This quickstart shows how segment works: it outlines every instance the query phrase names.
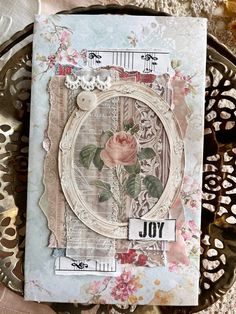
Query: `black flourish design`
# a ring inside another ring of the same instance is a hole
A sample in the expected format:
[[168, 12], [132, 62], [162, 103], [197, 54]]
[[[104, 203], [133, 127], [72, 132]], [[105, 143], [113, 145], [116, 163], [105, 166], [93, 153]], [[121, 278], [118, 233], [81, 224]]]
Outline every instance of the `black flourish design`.
[[79, 262], [79, 263], [74, 262], [70, 265], [76, 267], [81, 270], [85, 268], [88, 268], [88, 264], [87, 264], [83, 262]]
[[101, 59], [103, 57], [101, 56], [100, 55], [93, 52], [91, 52], [90, 54], [89, 52], [88, 58], [91, 59], [96, 59], [95, 63], [96, 61], [96, 63], [100, 63], [102, 62], [98, 59]]
[[[146, 55], [142, 55], [141, 58], [142, 60], [149, 61], [151, 59], [155, 61], [159, 59], [158, 58], [153, 56], [149, 54], [144, 54]], [[156, 62], [155, 63], [156, 65]]]

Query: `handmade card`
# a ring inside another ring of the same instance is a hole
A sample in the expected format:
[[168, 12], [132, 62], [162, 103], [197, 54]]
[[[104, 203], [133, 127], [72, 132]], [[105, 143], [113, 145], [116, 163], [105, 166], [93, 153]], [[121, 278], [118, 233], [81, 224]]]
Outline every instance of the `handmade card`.
[[206, 20], [197, 18], [94, 15], [36, 16], [33, 51], [33, 66], [28, 191], [27, 229], [25, 266], [25, 299], [38, 301], [123, 304], [197, 305], [198, 301], [198, 289], [200, 242], [201, 192], [204, 115], [204, 88], [206, 45]]

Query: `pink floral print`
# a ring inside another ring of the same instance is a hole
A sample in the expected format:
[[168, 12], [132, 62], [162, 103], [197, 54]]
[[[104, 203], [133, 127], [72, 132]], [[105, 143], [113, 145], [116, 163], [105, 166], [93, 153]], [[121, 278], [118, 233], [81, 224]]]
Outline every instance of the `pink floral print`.
[[[102, 131], [101, 136], [101, 146], [99, 147], [93, 144], [90, 144], [83, 147], [79, 153], [80, 157], [79, 161], [82, 166], [88, 169], [92, 166], [98, 168], [96, 169], [101, 172], [104, 166], [112, 169], [120, 189], [123, 196], [119, 197], [113, 193], [110, 182], [105, 182], [101, 180], [94, 180], [89, 183], [94, 186], [95, 186], [101, 190], [98, 196], [98, 201], [103, 202], [108, 201], [111, 197], [121, 211], [124, 207], [124, 194], [134, 199], [138, 197], [142, 190], [142, 184], [147, 191], [150, 197], [159, 198], [163, 191], [163, 184], [157, 176], [141, 174], [141, 167], [143, 162], [148, 159], [156, 158], [156, 152], [150, 147], [140, 148], [138, 144], [138, 133], [140, 129], [140, 125], [131, 118], [130, 119], [123, 121], [122, 129], [115, 132], [110, 130]], [[144, 264], [144, 258], [139, 263]]]
[[119, 253], [117, 254], [117, 258], [120, 262], [122, 264], [133, 264], [137, 266], [146, 266], [148, 259], [148, 257], [144, 254], [137, 251], [133, 249], [129, 249], [128, 252], [123, 253]]
[[201, 191], [199, 188], [199, 186], [195, 179], [189, 176], [185, 176], [183, 184], [183, 188], [182, 195], [184, 202], [185, 207], [189, 210], [194, 214], [195, 213], [201, 209]]
[[125, 132], [121, 131], [121, 132], [116, 133], [111, 137], [109, 139], [106, 144], [104, 149], [101, 151], [100, 156], [103, 161], [105, 165], [111, 168], [115, 167], [117, 165], [124, 165], [126, 166], [131, 165], [136, 163], [137, 159], [137, 151], [138, 149], [137, 142], [134, 136]]
[[140, 277], [132, 274], [131, 271], [124, 271], [122, 274], [115, 279], [115, 285], [112, 289], [111, 291], [111, 295], [115, 300], [123, 302], [127, 301], [130, 297], [134, 295], [135, 291], [136, 293], [139, 287], [140, 289], [142, 286], [140, 283]]
[[74, 64], [72, 65], [77, 65], [80, 55], [79, 55], [78, 51], [69, 47], [67, 50], [67, 54], [66, 59], [68, 62]]
[[50, 25], [48, 25], [49, 30], [41, 35], [45, 40], [49, 42], [57, 45], [57, 49], [49, 55], [41, 55], [37, 54], [36, 59], [39, 63], [39, 67], [43, 69], [39, 74], [43, 74], [50, 70], [54, 68], [56, 64], [60, 62], [68, 63], [74, 66], [78, 66], [79, 62], [85, 65], [87, 58], [87, 54], [85, 50], [79, 52], [71, 46], [71, 39], [73, 32], [68, 27], [57, 25], [54, 22], [47, 20]]

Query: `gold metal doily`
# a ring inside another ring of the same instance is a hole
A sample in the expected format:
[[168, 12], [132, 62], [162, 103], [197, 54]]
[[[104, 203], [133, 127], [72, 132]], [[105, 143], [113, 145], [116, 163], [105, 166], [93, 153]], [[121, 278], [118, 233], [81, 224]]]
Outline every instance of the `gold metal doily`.
[[[113, 305], [104, 305], [96, 306], [96, 313], [108, 313], [112, 310], [114, 312], [127, 313], [131, 312], [142, 313], [156, 309], [156, 313], [194, 313], [209, 306], [223, 295], [233, 284], [235, 280], [236, 260], [236, 121], [236, 59], [227, 48], [210, 35], [208, 35], [206, 86], [204, 158], [202, 214], [202, 250], [200, 272], [200, 289], [199, 306], [193, 307], [161, 307], [143, 306], [123, 308]], [[28, 138], [30, 102], [31, 62], [32, 45], [28, 44], [16, 52], [8, 61], [0, 72], [0, 225], [0, 279], [8, 287], [17, 293], [23, 293], [23, 262], [26, 206]], [[145, 15], [168, 15], [161, 12], [129, 6], [107, 5], [109, 6], [94, 6], [87, 8], [77, 8], [70, 11], [60, 12], [66, 14], [103, 14], [107, 13]], [[23, 30], [17, 33], [9, 40], [0, 46], [0, 57], [33, 33], [33, 25], [29, 25]], [[73, 313], [79, 313], [87, 309], [92, 309], [96, 305], [79, 305], [55, 303], [51, 305], [55, 311]]]

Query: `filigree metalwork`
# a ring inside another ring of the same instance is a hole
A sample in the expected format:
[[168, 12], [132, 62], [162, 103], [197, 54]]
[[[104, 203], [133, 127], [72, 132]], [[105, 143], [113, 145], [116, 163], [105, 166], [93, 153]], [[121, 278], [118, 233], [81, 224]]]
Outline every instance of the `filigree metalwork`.
[[[52, 307], [57, 311], [71, 313], [80, 313], [85, 310], [92, 309], [98, 313], [132, 313], [148, 313], [148, 311], [155, 313], [194, 313], [209, 306], [218, 299], [231, 287], [235, 280], [236, 258], [236, 245], [235, 241], [236, 231], [236, 168], [235, 164], [236, 146], [235, 136], [236, 132], [236, 59], [225, 46], [221, 45], [214, 37], [208, 35], [206, 103], [205, 144], [204, 155], [203, 190], [202, 217], [202, 250], [199, 307], [167, 307], [143, 306], [124, 308], [108, 305], [89, 305], [53, 304]], [[9, 288], [22, 293], [22, 276], [21, 267], [24, 244], [24, 233], [26, 202], [27, 165], [27, 152], [29, 117], [31, 57], [32, 45], [28, 45], [15, 53], [0, 72], [0, 156], [1, 160], [0, 171], [0, 221], [1, 243], [0, 278]], [[107, 6], [95, 6], [87, 8], [78, 8], [62, 13], [69, 14], [83, 13], [87, 14], [122, 13], [144, 15], [167, 15], [167, 14], [129, 6], [124, 7], [113, 5]], [[22, 31], [17, 33], [9, 40], [0, 46], [0, 57], [25, 38], [32, 34], [33, 26], [29, 25]], [[13, 246], [9, 247], [9, 243], [4, 242], [5, 237], [15, 241]], [[13, 251], [12, 257], [6, 255]], [[18, 215], [15, 207], [19, 208]]]
[[1, 261], [0, 266], [0, 280], [8, 287], [14, 291], [18, 292], [22, 292], [22, 281], [21, 270], [19, 270], [19, 265], [21, 268], [21, 263], [20, 258], [23, 256], [19, 256], [18, 239], [16, 227], [15, 223], [17, 216], [18, 210], [16, 207], [0, 213], [0, 229], [1, 233], [0, 250]]
[[[216, 300], [229, 289], [235, 280], [236, 256], [236, 244], [235, 240], [236, 232], [236, 168], [235, 164], [236, 154], [236, 143], [235, 139], [236, 129], [236, 63], [233, 64], [228, 60], [222, 56], [214, 49], [209, 47], [207, 59], [207, 71], [206, 75], [207, 81], [206, 87], [205, 128], [204, 169], [203, 178], [203, 194], [202, 244], [203, 252], [201, 262], [201, 289], [206, 299], [201, 301], [202, 307], [206, 307]], [[208, 118], [212, 116], [215, 118]]]
[[[23, 275], [22, 268], [24, 248], [24, 237], [26, 204], [27, 178], [28, 156], [28, 136], [29, 114], [30, 95], [31, 73], [31, 52], [32, 46], [30, 44], [17, 52], [12, 59], [7, 62], [0, 73], [0, 101], [1, 105], [0, 114], [0, 156], [1, 160], [0, 169], [0, 204], [2, 212], [0, 215], [4, 216], [8, 213], [11, 220], [9, 224], [9, 228], [18, 228], [12, 237], [15, 241], [14, 245], [1, 240], [1, 252], [8, 252], [12, 254], [11, 257], [2, 257], [0, 261], [1, 275], [2, 280], [12, 289], [18, 292], [23, 292]], [[4, 235], [8, 227], [8, 225], [0, 225], [1, 239], [4, 239]], [[18, 216], [16, 211], [11, 208], [19, 207]], [[8, 265], [11, 260], [11, 264], [6, 269], [6, 262]]]

